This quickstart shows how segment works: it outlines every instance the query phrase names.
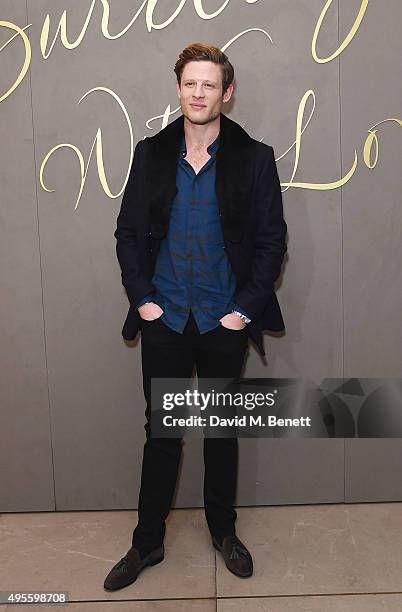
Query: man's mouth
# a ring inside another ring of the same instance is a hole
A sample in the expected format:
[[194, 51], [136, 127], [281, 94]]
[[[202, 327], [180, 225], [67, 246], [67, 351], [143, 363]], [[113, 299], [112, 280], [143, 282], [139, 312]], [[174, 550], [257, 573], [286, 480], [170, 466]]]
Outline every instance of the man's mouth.
[[195, 104], [191, 103], [193, 104], [189, 104], [194, 108], [205, 108], [206, 106], [207, 105]]

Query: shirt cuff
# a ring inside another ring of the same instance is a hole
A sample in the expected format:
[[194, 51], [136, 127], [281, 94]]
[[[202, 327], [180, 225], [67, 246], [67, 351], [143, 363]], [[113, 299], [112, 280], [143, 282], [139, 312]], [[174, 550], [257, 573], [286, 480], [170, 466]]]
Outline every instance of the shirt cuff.
[[237, 304], [235, 303], [233, 304], [232, 305], [232, 309], [237, 311], [244, 315], [251, 320], [251, 318], [247, 312]]
[[135, 309], [138, 310], [139, 307], [144, 304], [151, 301], [154, 301], [154, 293], [151, 293], [146, 296], [136, 305]]

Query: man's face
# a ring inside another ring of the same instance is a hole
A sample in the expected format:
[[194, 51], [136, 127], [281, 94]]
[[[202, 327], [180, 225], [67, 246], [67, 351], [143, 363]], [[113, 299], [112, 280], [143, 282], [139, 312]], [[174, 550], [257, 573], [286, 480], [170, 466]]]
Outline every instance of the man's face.
[[182, 74], [180, 87], [177, 83], [177, 90], [183, 115], [193, 124], [203, 125], [214, 121], [220, 114], [224, 102], [229, 100], [233, 91], [233, 85], [230, 85], [223, 96], [222, 77], [222, 70], [221, 66], [210, 61], [191, 61], [185, 65]]

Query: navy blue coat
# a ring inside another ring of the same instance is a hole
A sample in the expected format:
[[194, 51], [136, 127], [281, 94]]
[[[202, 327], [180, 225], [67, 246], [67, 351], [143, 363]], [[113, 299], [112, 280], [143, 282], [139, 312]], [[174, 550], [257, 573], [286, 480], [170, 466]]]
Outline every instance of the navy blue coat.
[[[265, 355], [262, 330], [283, 331], [285, 326], [273, 284], [279, 276], [286, 247], [287, 226], [283, 216], [282, 197], [273, 148], [250, 137], [242, 127], [221, 113], [220, 120], [220, 146], [217, 153], [215, 186], [226, 252], [237, 280], [237, 286], [234, 301], [251, 315], [252, 321], [248, 326], [248, 332], [261, 354]], [[135, 308], [142, 298], [155, 290], [151, 282], [161, 241], [166, 234], [169, 226], [170, 206], [177, 192], [176, 174], [179, 146], [184, 130], [184, 117], [182, 115], [157, 134], [137, 142], [128, 181], [124, 193], [115, 231], [117, 256], [121, 268], [122, 282], [127, 292], [130, 306], [122, 331], [124, 339], [133, 340], [141, 327], [141, 318]]]

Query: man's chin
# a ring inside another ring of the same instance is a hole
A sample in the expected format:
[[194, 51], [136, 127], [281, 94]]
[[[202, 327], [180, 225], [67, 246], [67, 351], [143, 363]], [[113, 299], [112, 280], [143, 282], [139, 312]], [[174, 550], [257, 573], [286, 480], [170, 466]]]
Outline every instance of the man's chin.
[[203, 117], [197, 114], [190, 111], [191, 112], [183, 112], [183, 114], [188, 121], [193, 124], [198, 125], [204, 125], [212, 122], [218, 118], [220, 114], [220, 112], [214, 113], [211, 115], [205, 116]]

